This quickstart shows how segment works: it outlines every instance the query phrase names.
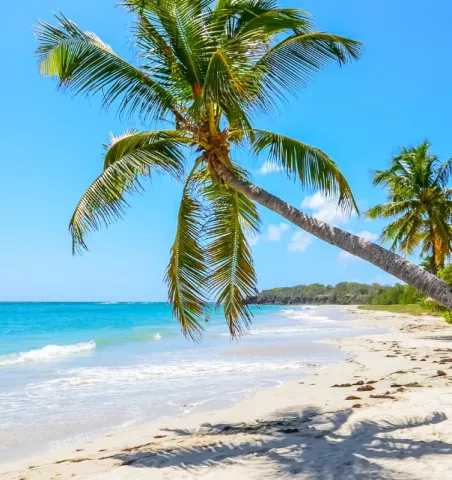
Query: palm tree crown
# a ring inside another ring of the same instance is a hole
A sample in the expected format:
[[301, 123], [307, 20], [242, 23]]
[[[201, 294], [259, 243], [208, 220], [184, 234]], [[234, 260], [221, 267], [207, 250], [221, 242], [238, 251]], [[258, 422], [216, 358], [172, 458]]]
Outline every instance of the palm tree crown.
[[367, 211], [366, 215], [371, 219], [382, 218], [390, 218], [394, 220], [383, 229], [381, 237], [382, 241], [391, 241], [391, 249], [399, 250], [408, 255], [412, 254], [415, 249], [422, 245], [421, 255], [430, 259], [430, 271], [434, 271], [443, 266], [446, 259], [452, 254], [452, 229], [450, 223], [452, 219], [452, 189], [447, 188], [452, 172], [452, 158], [441, 164], [438, 156], [429, 152], [430, 144], [426, 141], [419, 145], [409, 148], [403, 148], [392, 160], [390, 168], [373, 173], [374, 185], [383, 185], [387, 190], [387, 203], [375, 206]]
[[[253, 128], [252, 123], [258, 116], [272, 111], [290, 92], [295, 93], [330, 60], [345, 63], [360, 56], [360, 43], [343, 37], [316, 31], [307, 14], [297, 9], [280, 8], [275, 0], [125, 0], [122, 4], [134, 17], [134, 45], [138, 53], [137, 64], [133, 65], [116, 55], [109, 45], [61, 15], [57, 16], [58, 27], [42, 22], [36, 27], [41, 74], [57, 77], [60, 86], [76, 94], [100, 94], [106, 107], [116, 104], [120, 115], [136, 115], [145, 123], [170, 121], [171, 129], [154, 131], [128, 131], [123, 136], [112, 137], [106, 149], [103, 171], [79, 201], [70, 223], [74, 252], [86, 249], [85, 234], [121, 217], [127, 204], [124, 195], [140, 188], [139, 179], [163, 171], [184, 182], [176, 233], [166, 277], [174, 315], [180, 321], [184, 333], [196, 339], [202, 332], [201, 322], [209, 315], [209, 301], [213, 299], [224, 306], [224, 313], [232, 335], [240, 334], [249, 324], [251, 315], [244, 299], [256, 291], [256, 277], [247, 237], [259, 230], [259, 218], [254, 202], [229, 186], [221, 172], [227, 172], [242, 181], [250, 176], [233, 158], [236, 146], [245, 146], [257, 156], [265, 151], [291, 177], [298, 179], [302, 186], [319, 189], [327, 195], [336, 197], [342, 206], [350, 211], [356, 207], [350, 188], [337, 166], [324, 152], [286, 136]], [[189, 166], [185, 160], [190, 149], [197, 154]]]

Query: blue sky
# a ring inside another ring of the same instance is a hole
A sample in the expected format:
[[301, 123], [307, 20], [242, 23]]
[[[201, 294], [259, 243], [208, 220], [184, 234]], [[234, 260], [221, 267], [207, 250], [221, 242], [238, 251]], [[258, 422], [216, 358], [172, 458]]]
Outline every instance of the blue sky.
[[[163, 277], [174, 232], [180, 192], [179, 184], [160, 176], [147, 183], [146, 193], [130, 199], [132, 207], [124, 221], [89, 237], [90, 252], [81, 257], [72, 257], [68, 221], [81, 194], [100, 171], [102, 163], [102, 143], [110, 132], [119, 133], [131, 126], [118, 120], [113, 112], [101, 112], [97, 102], [72, 97], [56, 90], [54, 82], [39, 77], [33, 51], [35, 47], [32, 31], [36, 18], [52, 21], [52, 12], [61, 11], [84, 29], [94, 31], [124, 57], [132, 59], [128, 38], [131, 18], [111, 0], [41, 0], [37, 2], [6, 2], [0, 17], [0, 52], [2, 60], [0, 134], [2, 141], [0, 161], [3, 183], [0, 192], [0, 300], [166, 300], [166, 292]], [[319, 74], [299, 98], [283, 108], [280, 116], [259, 119], [258, 126], [295, 137], [323, 149], [337, 162], [348, 179], [362, 208], [383, 200], [383, 192], [372, 187], [369, 169], [385, 167], [399, 146], [413, 144], [428, 138], [433, 144], [433, 150], [446, 159], [452, 154], [451, 133], [452, 98], [450, 91], [452, 41], [449, 34], [452, 6], [449, 2], [399, 1], [325, 0], [284, 0], [281, 5], [301, 8], [311, 13], [320, 29], [361, 40], [366, 48], [362, 60], [342, 68], [331, 65]], [[263, 224], [262, 234], [253, 248], [260, 288], [318, 282], [332, 284], [340, 281], [389, 282], [391, 278], [364, 262], [341, 255], [338, 249], [306, 237], [275, 214], [261, 209]], [[293, 204], [356, 233], [365, 231], [370, 238], [379, 234], [383, 223], [344, 218], [313, 192], [305, 192], [278, 173], [258, 173], [266, 159], [254, 165], [255, 181]]]

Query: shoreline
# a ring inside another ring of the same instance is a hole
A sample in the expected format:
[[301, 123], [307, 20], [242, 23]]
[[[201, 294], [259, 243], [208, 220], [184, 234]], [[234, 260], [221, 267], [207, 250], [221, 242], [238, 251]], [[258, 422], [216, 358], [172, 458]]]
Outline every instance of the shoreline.
[[354, 307], [338, 306], [352, 315], [352, 325], [365, 329], [390, 328], [387, 333], [332, 339], [320, 342], [337, 345], [345, 352], [355, 356], [343, 362], [331, 364], [310, 376], [275, 387], [260, 390], [252, 397], [224, 409], [174, 418], [120, 431], [80, 445], [71, 445], [50, 453], [12, 463], [0, 465], [0, 479], [59, 478], [108, 479], [117, 480], [149, 478], [262, 478], [262, 468], [270, 478], [357, 478], [450, 478], [448, 465], [452, 462], [452, 414], [452, 362], [452, 329], [440, 318], [427, 316], [417, 317], [385, 312], [359, 310]]

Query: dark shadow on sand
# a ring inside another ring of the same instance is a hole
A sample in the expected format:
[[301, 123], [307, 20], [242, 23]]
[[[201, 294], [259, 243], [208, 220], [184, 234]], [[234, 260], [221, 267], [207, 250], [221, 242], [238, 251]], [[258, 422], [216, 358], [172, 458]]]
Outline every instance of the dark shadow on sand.
[[[121, 454], [114, 457], [121, 460], [124, 464], [138, 468], [156, 468], [171, 467], [178, 468], [195, 476], [207, 467], [238, 463], [246, 457], [259, 472], [259, 478], [275, 478], [295, 476], [301, 472], [310, 478], [321, 480], [377, 479], [414, 478], [395, 472], [390, 472], [374, 462], [379, 459], [420, 458], [425, 455], [452, 455], [452, 444], [439, 441], [416, 441], [401, 437], [399, 430], [440, 423], [447, 419], [444, 414], [436, 412], [425, 418], [399, 421], [389, 420], [378, 423], [366, 421], [354, 425], [353, 431], [346, 435], [341, 434], [339, 430], [349, 420], [351, 409], [323, 414], [313, 407], [300, 412], [278, 413], [273, 419], [247, 424], [230, 424], [206, 425], [197, 433], [184, 430], [167, 430], [178, 437], [169, 438], [164, 448], [160, 445], [150, 445], [139, 451]], [[180, 446], [180, 436], [192, 435], [198, 445], [188, 448]], [[398, 438], [386, 438], [385, 433], [398, 432]], [[336, 461], [327, 461], [333, 454]]]

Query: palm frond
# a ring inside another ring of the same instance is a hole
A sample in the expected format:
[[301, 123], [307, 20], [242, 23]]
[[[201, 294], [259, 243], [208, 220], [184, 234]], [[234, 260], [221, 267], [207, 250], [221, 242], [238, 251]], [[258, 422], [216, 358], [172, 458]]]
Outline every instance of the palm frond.
[[190, 101], [193, 96], [193, 88], [185, 77], [184, 69], [175, 55], [173, 50], [170, 45], [169, 40], [152, 22], [144, 12], [138, 16], [135, 28], [135, 33], [137, 40], [137, 45], [139, 50], [142, 69], [147, 72], [154, 78], [163, 84], [171, 87], [171, 91], [179, 104]]
[[285, 100], [287, 92], [298, 93], [299, 89], [307, 84], [314, 74], [331, 61], [336, 61], [341, 65], [358, 58], [361, 53], [361, 43], [347, 38], [321, 32], [296, 33], [281, 41], [267, 52], [255, 66], [256, 73], [264, 72], [261, 88], [261, 93], [256, 103], [259, 105], [272, 99], [276, 101]]
[[58, 78], [60, 87], [68, 89], [77, 95], [83, 93], [91, 95], [101, 92], [104, 106], [108, 108], [114, 101], [119, 101], [119, 113], [130, 113], [137, 112], [143, 117], [154, 119], [163, 115], [175, 105], [175, 100], [168, 90], [158, 81], [153, 79], [115, 54], [111, 47], [99, 39], [95, 34], [83, 31], [80, 27], [62, 15], [56, 17], [59, 23], [59, 28], [44, 22], [40, 22], [34, 31], [39, 44], [36, 52], [39, 59], [41, 73], [46, 76], [54, 76]]
[[442, 189], [444, 189], [448, 184], [452, 175], [452, 157], [442, 164], [438, 169], [436, 173], [436, 177], [433, 182], [433, 186], [436, 186]]
[[[87, 248], [85, 241], [85, 236], [88, 232], [99, 230], [102, 225], [107, 226], [122, 217], [128, 204], [123, 196], [127, 193], [131, 193], [141, 188], [139, 177], [149, 177], [153, 171], [167, 172], [179, 179], [183, 171], [183, 158], [179, 141], [174, 139], [164, 139], [156, 140], [159, 136], [159, 132], [148, 132], [146, 133], [128, 133], [124, 136], [119, 138], [114, 137], [106, 153], [105, 160], [105, 169], [100, 175], [90, 186], [79, 201], [69, 225], [73, 243], [73, 253], [80, 252]], [[166, 131], [163, 136], [170, 134]]]
[[252, 146], [253, 152], [258, 155], [268, 148], [270, 159], [279, 165], [293, 178], [297, 178], [305, 188], [317, 189], [329, 197], [336, 197], [344, 208], [350, 212], [358, 210], [350, 186], [336, 164], [322, 151], [299, 141], [276, 133], [254, 129], [255, 140]]
[[265, 35], [269, 36], [288, 31], [297, 32], [298, 34], [310, 32], [313, 27], [308, 14], [298, 9], [280, 8], [271, 8], [258, 12], [251, 12], [248, 10], [244, 10], [244, 14], [241, 15], [236, 27], [236, 32], [244, 33], [253, 30], [261, 29]]
[[414, 212], [409, 212], [387, 225], [383, 230], [381, 236], [381, 240], [383, 243], [391, 241], [390, 249], [394, 251], [400, 250], [405, 254], [411, 255], [413, 251], [419, 244], [423, 238], [422, 234], [423, 220]]
[[196, 197], [196, 191], [198, 187], [195, 176], [199, 163], [197, 162], [188, 178], [184, 188], [179, 210], [176, 236], [171, 249], [171, 255], [166, 275], [166, 281], [169, 292], [169, 299], [172, 305], [173, 315], [179, 322], [185, 335], [196, 341], [200, 339], [203, 331], [201, 322], [208, 318], [209, 312], [206, 289], [208, 281], [207, 259], [202, 241], [202, 231], [205, 214], [202, 203]]
[[[212, 206], [212, 213], [209, 219], [207, 231], [209, 263], [211, 271], [209, 286], [218, 308], [222, 303], [231, 336], [241, 335], [250, 325], [252, 314], [245, 302], [246, 298], [256, 294], [256, 277], [250, 248], [246, 236], [258, 233], [260, 220], [254, 203], [242, 194], [225, 185], [218, 183], [212, 183], [204, 188], [204, 194]], [[236, 169], [236, 174], [244, 178], [244, 173]]]
[[212, 101], [220, 106], [226, 115], [245, 116], [245, 112], [258, 93], [259, 87], [257, 74], [251, 75], [254, 65], [253, 58], [259, 55], [258, 50], [262, 35], [258, 32], [250, 32], [235, 37], [225, 42], [211, 54], [202, 91], [203, 100], [207, 102]]
[[250, 21], [261, 15], [271, 11], [277, 8], [277, 2], [274, 0], [218, 0], [215, 4], [210, 13], [209, 24], [217, 31], [223, 30], [228, 38], [231, 38], [235, 35]]
[[374, 220], [380, 218], [390, 218], [394, 216], [404, 214], [410, 211], [416, 210], [419, 206], [417, 202], [412, 200], [407, 200], [403, 201], [395, 202], [390, 202], [383, 204], [377, 205], [367, 210], [364, 214], [367, 218]]
[[210, 40], [207, 29], [203, 2], [194, 0], [179, 0], [164, 2], [145, 2], [141, 10], [141, 14], [146, 16], [156, 27], [169, 46], [184, 72], [185, 79], [193, 88], [202, 86], [204, 76], [209, 57], [207, 52], [210, 46]]

